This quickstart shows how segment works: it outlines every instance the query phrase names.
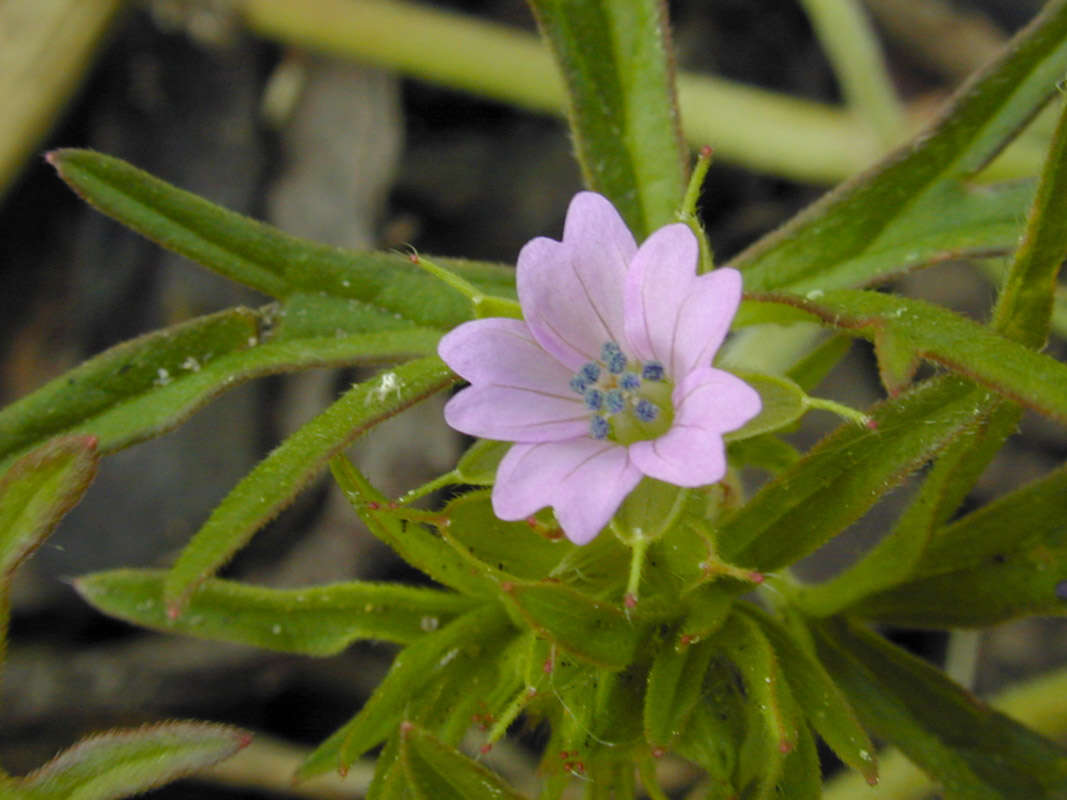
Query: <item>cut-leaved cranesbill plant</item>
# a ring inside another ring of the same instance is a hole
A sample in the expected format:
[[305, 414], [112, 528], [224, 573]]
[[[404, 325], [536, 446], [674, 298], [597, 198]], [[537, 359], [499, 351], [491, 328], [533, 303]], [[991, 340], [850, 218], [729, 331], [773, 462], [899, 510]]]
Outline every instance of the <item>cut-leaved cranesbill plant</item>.
[[[1067, 798], [1067, 753], [1053, 738], [985, 705], [935, 667], [886, 640], [871, 624], [978, 628], [1027, 615], [1067, 614], [1067, 495], [1063, 468], [962, 516], [960, 505], [1027, 409], [1067, 424], [1067, 366], [1041, 351], [1049, 334], [1058, 270], [1067, 255], [1067, 116], [1061, 116], [1038, 181], [986, 186], [978, 174], [1056, 93], [1067, 66], [1067, 2], [1052, 2], [994, 63], [968, 83], [933, 127], [724, 265], [716, 266], [695, 209], [709, 156], [702, 152], [690, 177], [679, 131], [666, 14], [658, 1], [530, 0], [567, 87], [572, 131], [588, 189], [572, 199], [560, 239], [535, 237], [517, 254], [517, 267], [341, 250], [303, 241], [217, 207], [105, 154], [63, 149], [48, 156], [63, 180], [97, 209], [182, 255], [275, 298], [269, 309], [224, 311], [112, 348], [0, 413], [0, 624], [12, 572], [84, 492], [100, 457], [169, 430], [230, 386], [258, 376], [331, 365], [385, 365], [285, 440], [226, 496], [168, 570], [125, 569], [82, 576], [75, 587], [96, 609], [148, 628], [324, 658], [366, 638], [401, 648], [384, 679], [352, 718], [307, 755], [294, 778], [342, 772], [379, 747], [368, 798], [521, 798], [520, 792], [479, 759], [509, 733], [537, 730], [541, 798], [664, 798], [675, 789], [695, 798], [817, 798], [834, 756], [869, 785], [880, 781], [875, 739], [904, 753], [946, 798]], [[315, 476], [328, 470], [369, 530], [427, 578], [428, 586], [362, 582], [281, 590], [224, 580], [215, 573]], [[0, 797], [112, 797], [135, 792], [214, 761], [248, 742], [245, 734], [203, 723], [173, 723], [88, 739], [28, 777], [0, 777]], [[477, 439], [452, 471], [398, 499], [383, 495], [342, 453], [367, 430], [435, 393], [456, 389], [441, 421]], [[927, 302], [869, 288], [911, 269], [993, 252], [1005, 257], [1005, 277], [991, 319], [984, 325]], [[882, 496], [924, 467], [913, 498], [880, 543], [830, 580], [802, 583], [790, 568], [864, 516]], [[860, 411], [809, 393], [847, 351], [847, 336], [872, 341], [886, 398]], [[784, 437], [810, 409], [836, 412], [841, 425], [804, 452]], [[457, 488], [434, 510], [413, 509], [408, 502], [447, 485]], [[1065, 709], [1062, 689], [1031, 702]], [[890, 781], [882, 797], [918, 797]], [[766, 478], [755, 491], [740, 475], [745, 468]]]

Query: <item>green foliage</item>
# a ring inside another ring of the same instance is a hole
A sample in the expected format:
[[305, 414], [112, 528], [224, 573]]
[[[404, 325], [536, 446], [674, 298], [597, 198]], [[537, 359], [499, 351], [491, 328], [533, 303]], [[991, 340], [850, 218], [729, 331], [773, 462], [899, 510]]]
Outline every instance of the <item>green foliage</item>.
[[337, 654], [359, 639], [373, 639], [409, 645], [471, 607], [471, 601], [457, 594], [400, 585], [356, 582], [283, 590], [271, 589], [215, 579], [207, 580], [195, 590], [183, 614], [173, 619], [166, 613], [163, 600], [164, 570], [121, 570], [89, 574], [75, 581], [75, 587], [85, 600], [101, 611], [134, 624], [164, 632], [251, 645], [267, 649], [318, 656]]
[[436, 357], [412, 361], [381, 374], [373, 380], [358, 384], [279, 446], [231, 491], [182, 553], [164, 585], [164, 600], [170, 613], [177, 614], [198, 584], [227, 562], [232, 555], [249, 540], [256, 530], [276, 515], [346, 445], [374, 425], [455, 382], [456, 378]]
[[577, 153], [588, 186], [610, 198], [639, 240], [674, 219], [683, 197], [685, 161], [673, 83], [673, 66], [664, 4], [658, 0], [617, 3], [594, 0], [530, 0], [544, 37], [554, 51], [568, 89], [570, 119]]
[[[975, 176], [1048, 100], [1067, 67], [1067, 2], [1053, 2], [998, 61], [971, 82], [936, 126], [736, 258], [749, 293], [738, 326], [817, 321], [835, 334], [773, 375], [739, 372], [762, 396], [763, 412], [728, 439], [731, 465], [767, 469], [773, 477], [748, 500], [734, 472], [718, 486], [684, 490], [646, 480], [627, 499], [611, 530], [583, 548], [566, 541], [548, 511], [514, 523], [495, 518], [489, 490], [468, 491], [426, 512], [403, 502], [451, 483], [488, 487], [510, 443], [476, 441], [452, 472], [397, 501], [385, 497], [341, 452], [373, 426], [459, 380], [433, 354], [442, 333], [473, 316], [468, 299], [397, 254], [349, 252], [301, 240], [225, 210], [106, 155], [66, 149], [49, 156], [64, 180], [98, 209], [172, 250], [276, 299], [259, 311], [239, 308], [196, 319], [113, 348], [0, 412], [0, 584], [0, 631], [12, 573], [85, 491], [101, 455], [166, 432], [231, 385], [259, 376], [314, 367], [396, 364], [352, 388], [279, 446], [226, 496], [168, 571], [121, 570], [85, 576], [75, 586], [88, 602], [108, 614], [156, 630], [315, 656], [331, 655], [364, 638], [400, 645], [388, 675], [356, 714], [308, 756], [297, 778], [344, 769], [383, 744], [369, 798], [520, 797], [501, 780], [458, 749], [476, 718], [490, 746], [520, 720], [545, 726], [544, 798], [561, 797], [573, 775], [586, 780], [587, 798], [635, 798], [639, 778], [656, 800], [653, 758], [672, 751], [703, 768], [707, 797], [816, 798], [820, 792], [816, 736], [871, 784], [878, 778], [870, 733], [897, 745], [942, 784], [946, 798], [1067, 798], [1067, 752], [972, 698], [937, 671], [862, 627], [856, 619], [920, 626], [982, 626], [1028, 614], [1065, 614], [1067, 539], [1062, 522], [1067, 486], [1065, 467], [954, 521], [957, 509], [1028, 408], [1067, 424], [1067, 367], [1039, 351], [1050, 329], [1058, 268], [1067, 254], [1067, 116], [1060, 120], [1039, 185], [978, 186]], [[588, 183], [614, 201], [639, 239], [677, 217], [685, 184], [663, 3], [532, 0], [570, 92], [574, 140]], [[358, 582], [280, 590], [215, 579], [213, 575], [326, 467], [368, 529], [438, 587]], [[86, 740], [26, 779], [0, 778], [0, 796], [105, 798], [140, 791], [225, 757], [247, 742], [246, 734], [216, 726], [176, 723]], [[859, 288], [950, 258], [1012, 252], [1021, 236], [991, 321], [985, 326], [928, 303]], [[853, 335], [872, 340], [888, 398], [870, 410], [870, 427], [848, 422], [802, 454], [779, 437], [817, 402], [807, 396], [845, 353]], [[831, 581], [800, 585], [786, 571], [864, 515], [887, 492], [930, 463], [916, 494], [885, 539]], [[513, 274], [502, 267], [451, 260], [445, 266], [489, 297], [514, 298]], [[631, 573], [628, 526], [656, 536]], [[923, 358], [949, 373], [914, 382]], [[744, 595], [766, 580], [765, 611]]]
[[943, 673], [854, 624], [841, 620], [828, 620], [814, 627], [819, 654], [831, 675], [852, 702], [862, 721], [875, 733], [900, 747], [909, 757], [941, 782], [946, 798], [962, 800], [988, 798], [1059, 798], [1067, 796], [1067, 752], [989, 707], [948, 680]]
[[39, 769], [17, 782], [19, 797], [28, 800], [53, 800], [57, 798], [76, 798], [80, 800], [111, 800], [141, 793], [214, 764], [237, 752], [251, 741], [251, 735], [232, 727], [207, 723], [171, 722], [124, 731], [114, 731], [87, 738], [59, 755]]

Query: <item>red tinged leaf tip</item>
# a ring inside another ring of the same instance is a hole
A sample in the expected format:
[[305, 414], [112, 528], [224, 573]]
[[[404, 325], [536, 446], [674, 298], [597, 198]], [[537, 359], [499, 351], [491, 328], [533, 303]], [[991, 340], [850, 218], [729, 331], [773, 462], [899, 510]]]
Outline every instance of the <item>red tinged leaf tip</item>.
[[245, 732], [240, 735], [238, 742], [238, 748], [242, 749], [248, 746], [253, 742], [254, 736], [250, 733]]
[[479, 752], [483, 755], [488, 754], [491, 750], [493, 746], [492, 743], [485, 743], [479, 748]]
[[868, 774], [865, 778], [867, 784], [871, 786], [876, 786], [879, 782], [879, 778], [877, 774]]
[[759, 572], [754, 571], [749, 574], [749, 580], [754, 583], [759, 584], [763, 583], [765, 579], [765, 576]]
[[411, 733], [414, 729], [414, 724], [411, 722], [406, 720], [401, 722], [400, 729], [401, 733], [406, 735]]
[[700, 148], [699, 157], [704, 160], [708, 160], [712, 157], [713, 151], [712, 147], [709, 145], [705, 145]]
[[509, 581], [503, 581], [499, 584], [501, 592], [510, 593], [514, 591], [514, 584]]
[[688, 647], [692, 643], [693, 639], [692, 635], [687, 634], [683, 634], [678, 638], [679, 646], [684, 647]]
[[779, 740], [778, 747], [779, 751], [784, 754], [790, 753], [794, 747], [794, 743], [786, 739]]
[[166, 615], [169, 620], [173, 621], [178, 619], [181, 614], [181, 607], [176, 604], [172, 604], [167, 606], [166, 611]]
[[877, 421], [873, 418], [868, 418], [866, 425], [870, 430], [878, 430], [878, 425]]
[[638, 603], [638, 598], [632, 593], [627, 593], [624, 599], [624, 604], [628, 609], [632, 609], [636, 607]]
[[659, 759], [663, 757], [666, 753], [665, 749], [661, 747], [656, 747], [651, 750], [651, 754], [654, 758]]

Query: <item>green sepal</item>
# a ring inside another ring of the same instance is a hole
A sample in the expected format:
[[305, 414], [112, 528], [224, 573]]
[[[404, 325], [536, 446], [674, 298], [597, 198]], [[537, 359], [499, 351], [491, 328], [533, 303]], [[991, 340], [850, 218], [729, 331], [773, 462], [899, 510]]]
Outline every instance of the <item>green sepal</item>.
[[743, 380], [759, 393], [762, 403], [760, 413], [739, 429], [726, 433], [723, 438], [728, 443], [744, 440], [782, 429], [797, 421], [807, 410], [806, 395], [796, 383], [786, 377], [734, 371], [735, 375]]
[[477, 486], [489, 486], [495, 482], [496, 472], [500, 462], [514, 443], [480, 439], [468, 448], [460, 458], [455, 471], [457, 478], [462, 482]]
[[702, 696], [704, 678], [716, 649], [715, 643], [705, 642], [692, 646], [676, 648], [668, 644], [659, 648], [655, 654], [649, 671], [644, 699], [644, 736], [650, 747], [668, 749], [688, 726], [689, 719]]

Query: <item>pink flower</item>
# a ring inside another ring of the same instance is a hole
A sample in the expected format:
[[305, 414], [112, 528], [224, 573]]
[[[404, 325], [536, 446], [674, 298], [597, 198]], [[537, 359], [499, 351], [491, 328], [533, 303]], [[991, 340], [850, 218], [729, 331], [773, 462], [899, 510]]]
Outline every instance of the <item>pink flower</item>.
[[567, 537], [578, 545], [591, 541], [610, 520], [626, 496], [646, 476], [687, 488], [721, 481], [727, 468], [722, 434], [739, 428], [761, 410], [759, 394], [735, 376], [710, 366], [741, 300], [741, 275], [729, 268], [697, 276], [698, 242], [686, 224], [670, 224], [656, 231], [639, 247], [610, 201], [595, 193], [581, 192], [569, 204], [562, 242], [540, 237], [523, 246], [517, 265], [517, 289], [525, 320], [490, 318], [464, 323], [442, 338], [437, 351], [443, 360], [471, 385], [451, 399], [444, 411], [449, 426], [473, 436], [516, 442], [501, 462], [492, 494], [493, 511], [503, 520], [518, 520], [550, 505]]

